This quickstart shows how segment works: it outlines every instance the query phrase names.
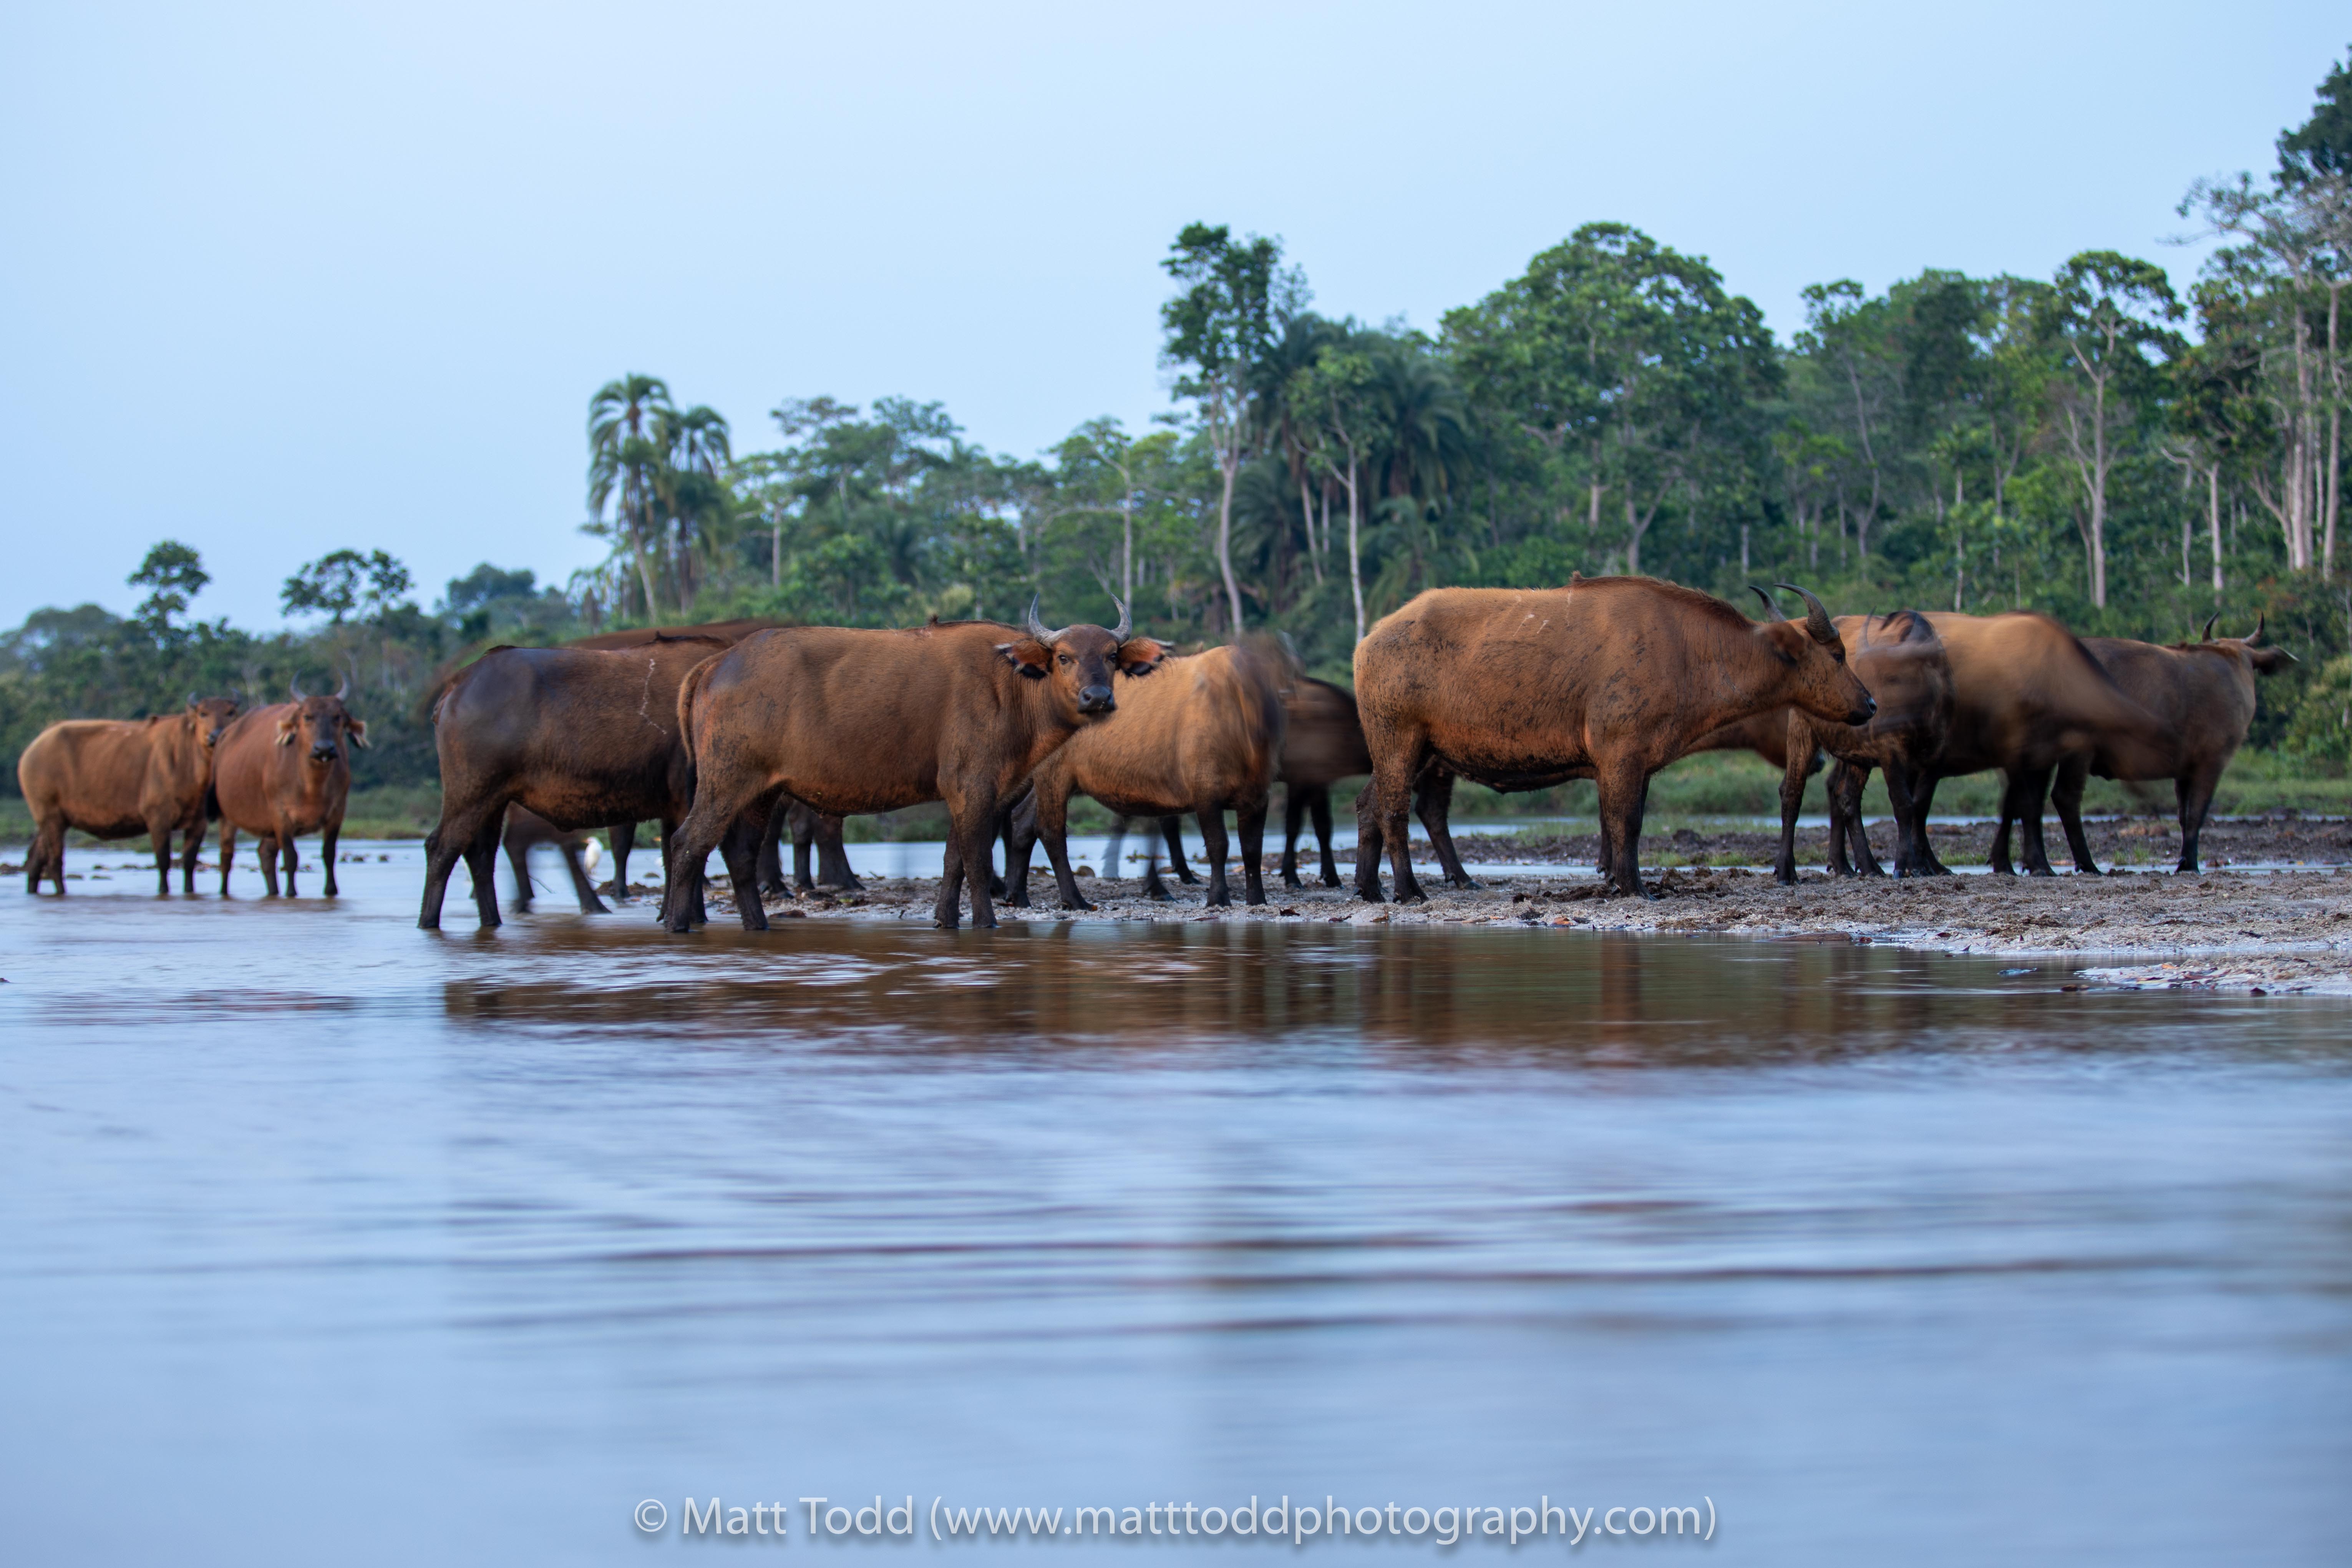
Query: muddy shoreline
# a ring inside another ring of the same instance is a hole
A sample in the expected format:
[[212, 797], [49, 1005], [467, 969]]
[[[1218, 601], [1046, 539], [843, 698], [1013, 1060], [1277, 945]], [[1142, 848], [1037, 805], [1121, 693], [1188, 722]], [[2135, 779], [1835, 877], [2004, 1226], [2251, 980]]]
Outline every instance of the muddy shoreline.
[[[1790, 888], [1748, 867], [1668, 868], [1644, 874], [1656, 897], [1640, 900], [1609, 895], [1587, 865], [1481, 878], [1482, 887], [1460, 890], [1429, 880], [1425, 904], [1364, 903], [1348, 889], [1286, 889], [1269, 877], [1265, 905], [1204, 908], [1201, 887], [1180, 888], [1167, 903], [1144, 899], [1135, 879], [1080, 878], [1093, 910], [1064, 910], [1049, 875], [1032, 874], [1029, 908], [997, 905], [1001, 921], [1302, 921], [1394, 926], [1449, 925], [1875, 942], [1956, 954], [2084, 960], [2079, 975], [2097, 984], [2352, 995], [2352, 868], [2020, 879], [1972, 873], [1925, 879], [1833, 879], [1809, 869]], [[772, 919], [930, 920], [936, 879], [872, 879], [862, 893], [816, 892], [765, 901]], [[712, 919], [732, 923], [733, 907], [721, 890], [712, 900]]]

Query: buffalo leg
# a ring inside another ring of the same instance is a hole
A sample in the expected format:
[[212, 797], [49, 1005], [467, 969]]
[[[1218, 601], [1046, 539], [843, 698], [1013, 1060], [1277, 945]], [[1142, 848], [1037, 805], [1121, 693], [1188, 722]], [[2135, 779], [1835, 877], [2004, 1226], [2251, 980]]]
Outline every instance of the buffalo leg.
[[1143, 896], [1155, 901], [1171, 901], [1171, 896], [1160, 875], [1160, 863], [1161, 838], [1156, 828], [1146, 836], [1146, 871], [1140, 889]]
[[439, 929], [446, 896], [446, 883], [458, 861], [467, 856], [476, 837], [487, 828], [495, 837], [504, 816], [504, 802], [488, 807], [478, 802], [468, 805], [460, 802], [453, 811], [445, 800], [444, 815], [425, 840], [426, 871], [418, 926], [425, 931]]
[[1301, 889], [1304, 885], [1297, 872], [1297, 847], [1311, 791], [1294, 784], [1286, 785], [1284, 828], [1284, 847], [1279, 868], [1283, 885], [1289, 889]]
[[843, 817], [821, 813], [815, 816], [814, 843], [817, 854], [817, 881], [819, 886], [851, 891], [863, 890], [864, 885], [854, 870], [845, 851]]
[[257, 835], [257, 846], [261, 871], [265, 881], [266, 896], [274, 899], [280, 896], [278, 867], [279, 839], [274, 832]]
[[606, 831], [614, 865], [612, 886], [615, 904], [625, 902], [629, 896], [627, 875], [627, 861], [635, 845], [635, 823], [632, 821], [609, 825]]
[[220, 840], [220, 896], [228, 896], [235, 855], [237, 834], [236, 826], [225, 818], [222, 823]]
[[[1026, 908], [1031, 906], [1027, 885], [1032, 854], [1041, 836], [1036, 811], [1016, 811], [1007, 815], [1003, 834], [1004, 859], [1003, 870], [1004, 901], [1011, 907]], [[1049, 847], [1048, 858], [1051, 862], [1053, 855]]]
[[324, 895], [330, 898], [339, 896], [339, 887], [337, 879], [338, 846], [341, 829], [340, 818], [328, 820], [323, 828], [321, 852], [324, 881], [323, 888]]
[[812, 852], [815, 837], [815, 824], [813, 814], [797, 805], [791, 815], [789, 823], [793, 851], [793, 866], [792, 877], [792, 889], [795, 894], [814, 890], [817, 881], [812, 874]]
[[2086, 753], [2071, 753], [2058, 764], [2051, 792], [2051, 803], [2060, 819], [2077, 874], [2097, 875], [2101, 873], [2088, 845], [2081, 816], [2081, 803], [2087, 784], [2090, 759]]
[[1439, 772], [1424, 777], [1415, 791], [1415, 811], [1426, 830], [1448, 884], [1466, 889], [1482, 886], [1465, 871], [1450, 832], [1450, 807], [1454, 784], [1454, 774]]
[[194, 824], [183, 832], [182, 868], [184, 895], [194, 896], [195, 874], [199, 863], [205, 833], [205, 822], [199, 814]]
[[529, 846], [518, 840], [509, 839], [504, 842], [505, 852], [514, 875], [517, 889], [511, 907], [516, 914], [530, 912], [534, 890], [529, 865]]
[[1394, 742], [1385, 748], [1391, 754], [1377, 759], [1374, 783], [1381, 831], [1379, 840], [1390, 858], [1394, 901], [1401, 903], [1427, 901], [1411, 864], [1408, 812], [1414, 796], [1414, 784], [1426, 755], [1423, 743], [1417, 741]]
[[1898, 878], [1916, 878], [1926, 874], [1918, 847], [1924, 838], [1924, 825], [1920, 824], [1910, 791], [1910, 773], [1903, 762], [1890, 757], [1881, 765], [1896, 824], [1895, 874]]
[[582, 848], [568, 840], [559, 843], [558, 847], [572, 882], [581, 914], [601, 914], [610, 912], [597, 894], [584, 864]]
[[665, 876], [663, 921], [672, 932], [684, 932], [708, 921], [702, 886], [705, 862], [740, 810], [721, 813], [713, 803], [699, 798], [682, 823], [665, 820], [663, 826], [663, 855]]
[[1270, 803], [1266, 796], [1261, 795], [1235, 805], [1235, 816], [1244, 872], [1245, 905], [1259, 906], [1266, 903], [1262, 868], [1265, 828]]
[[1171, 815], [1159, 819], [1158, 828], [1167, 844], [1171, 868], [1180, 882], [1188, 885], [1197, 885], [1200, 879], [1192, 868], [1184, 848], [1181, 816]]
[[297, 876], [299, 868], [298, 836], [288, 830], [279, 838], [280, 854], [284, 868], [286, 895], [289, 899], [299, 897]]
[[500, 843], [502, 812], [491, 814], [462, 845], [464, 857], [472, 882], [472, 895], [477, 904], [478, 925], [483, 929], [495, 929], [502, 924], [495, 892], [495, 868]]
[[1633, 896], [1650, 896], [1640, 879], [1639, 841], [1646, 801], [1647, 775], [1637, 763], [1621, 763], [1598, 773], [1599, 808], [1610, 854], [1603, 870], [1619, 891]]
[[172, 857], [172, 826], [169, 821], [158, 822], [150, 821], [149, 832], [156, 860], [159, 896], [168, 896]]
[[[974, 791], [960, 803], [950, 802], [953, 836], [951, 849], [961, 849], [960, 879], [968, 881], [972, 924], [976, 930], [996, 927], [990, 888], [997, 820], [997, 805], [992, 793]], [[947, 929], [954, 929], [958, 910], [946, 895], [951, 889], [943, 888], [943, 918], [935, 921]]]
[[797, 802], [781, 798], [764, 826], [758, 857], [757, 885], [761, 895], [793, 896], [795, 886], [786, 880], [782, 870], [781, 848], [782, 839], [788, 831], [793, 832], [798, 861]]
[[769, 929], [759, 885], [759, 868], [761, 850], [773, 814], [771, 803], [757, 803], [739, 816], [721, 840], [719, 849], [744, 931], [761, 931]]
[[1342, 885], [1333, 851], [1333, 825], [1330, 793], [1327, 786], [1318, 786], [1310, 794], [1309, 809], [1318, 839], [1322, 886], [1337, 889]]
[[[1055, 799], [1040, 791], [1033, 797], [1036, 803], [1033, 837], [1043, 841], [1055, 877], [1063, 909], [1074, 910], [1090, 910], [1096, 907], [1084, 897], [1076, 881], [1066, 848], [1066, 797]], [[1027, 853], [1025, 847], [1017, 865], [1008, 862], [1005, 872], [1008, 889], [1016, 885], [1016, 877], [1025, 891]]]
[[2222, 771], [2221, 766], [2210, 766], [2176, 781], [2176, 793], [2182, 835], [2182, 847], [2176, 869], [2178, 873], [2200, 873], [2200, 840]]
[[1380, 863], [1384, 847], [1381, 826], [1382, 816], [1374, 787], [1369, 782], [1360, 790], [1356, 803], [1358, 827], [1355, 881], [1356, 897], [1366, 902], [1381, 902], [1384, 899], [1380, 879]]
[[1774, 872], [1777, 882], [1791, 886], [1797, 881], [1795, 850], [1797, 826], [1805, 790], [1819, 751], [1810, 726], [1805, 726], [1791, 709], [1784, 775], [1780, 788], [1781, 814], [1781, 837]]
[[2017, 875], [2011, 853], [2011, 837], [2016, 784], [2013, 775], [2004, 772], [1999, 821], [1989, 852], [1990, 869], [1994, 875], [2011, 876]]
[[1928, 830], [1935, 791], [1940, 777], [1929, 768], [1914, 774], [1910, 786], [1914, 813], [1918, 825], [1917, 852], [1927, 869], [1921, 874], [1941, 876], [1952, 874], [1936, 852]]
[[2017, 813], [2021, 826], [2021, 844], [2028, 874], [2038, 877], [2053, 877], [2056, 873], [2048, 859], [2043, 830], [2043, 805], [2053, 770], [2044, 767], [2021, 774], [2018, 782]]
[[1886, 875], [1868, 837], [1863, 802], [1871, 769], [1867, 764], [1850, 764], [1844, 771], [1837, 814], [1851, 851], [1853, 869], [1858, 877], [1879, 878]]
[[1826, 867], [1831, 877], [1843, 879], [1856, 875], [1850, 855], [1844, 811], [1846, 783], [1853, 766], [1841, 758], [1830, 771], [1825, 785], [1825, 796], [1830, 823], [1826, 850]]
[[1198, 819], [1210, 867], [1205, 907], [1230, 907], [1231, 898], [1226, 868], [1229, 843], [1222, 809], [1212, 807], [1199, 811]]

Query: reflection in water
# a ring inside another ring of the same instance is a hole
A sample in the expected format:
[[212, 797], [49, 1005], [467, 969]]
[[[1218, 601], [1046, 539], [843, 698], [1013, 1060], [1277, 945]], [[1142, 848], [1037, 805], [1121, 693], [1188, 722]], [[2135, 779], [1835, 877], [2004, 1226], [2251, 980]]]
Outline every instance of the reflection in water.
[[0, 899], [0, 1449], [25, 1561], [349, 1562], [591, 1563], [691, 1547], [638, 1539], [626, 1516], [641, 1498], [800, 1499], [934, 1496], [1005, 1505], [1351, 1495], [1362, 1502], [1718, 1503], [1725, 1562], [1976, 1562], [1989, 1526], [2034, 1561], [2327, 1562], [2352, 1436], [2352, 1008], [2322, 1001], [2057, 991], [2066, 974], [1845, 945], [1206, 921], [964, 931], [812, 921], [669, 939], [639, 909], [600, 921], [549, 911], [490, 933], [414, 931], [414, 865], [355, 865], [342, 900]]

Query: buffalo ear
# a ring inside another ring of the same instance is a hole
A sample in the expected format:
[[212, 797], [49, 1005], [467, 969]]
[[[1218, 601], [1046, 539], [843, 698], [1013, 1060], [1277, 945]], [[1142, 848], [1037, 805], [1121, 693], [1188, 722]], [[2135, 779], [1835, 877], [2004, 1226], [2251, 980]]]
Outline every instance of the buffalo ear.
[[2260, 674], [2273, 674], [2288, 666], [2299, 662], [2294, 657], [2281, 647], [2247, 647], [2245, 651], [2253, 668]]
[[277, 725], [276, 744], [282, 746], [290, 744], [294, 738], [297, 726], [296, 720], [291, 716], [280, 720]]
[[1023, 677], [1033, 679], [1043, 679], [1049, 672], [1053, 650], [1045, 643], [1032, 637], [997, 645], [997, 650]]
[[1130, 677], [1147, 676], [1157, 668], [1169, 655], [1169, 647], [1155, 638], [1138, 637], [1129, 638], [1120, 644], [1114, 656], [1119, 672]]
[[363, 749], [368, 749], [370, 744], [366, 737], [366, 722], [357, 719], [347, 719], [346, 722], [348, 734], [354, 744]]

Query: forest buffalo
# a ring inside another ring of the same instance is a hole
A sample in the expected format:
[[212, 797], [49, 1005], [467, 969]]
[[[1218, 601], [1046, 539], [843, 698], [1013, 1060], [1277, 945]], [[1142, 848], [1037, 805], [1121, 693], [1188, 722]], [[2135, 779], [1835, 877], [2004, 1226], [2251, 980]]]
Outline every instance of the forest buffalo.
[[509, 805], [499, 841], [518, 883], [513, 907], [517, 913], [530, 911], [535, 889], [529, 868], [530, 850], [541, 846], [554, 847], [564, 863], [582, 914], [610, 912], [597, 894], [585, 858], [593, 841], [587, 832], [562, 830], [522, 805]]
[[320, 832], [325, 895], [337, 895], [336, 850], [350, 786], [350, 746], [367, 747], [366, 724], [347, 710], [348, 679], [333, 696], [311, 696], [290, 685], [292, 700], [247, 711], [225, 729], [216, 749], [213, 798], [221, 820], [221, 893], [228, 893], [237, 831], [254, 832], [268, 897], [280, 896], [278, 862], [284, 863], [284, 896], [296, 897], [297, 836]]
[[[2053, 795], [2078, 872], [2098, 872], [2083, 831], [2079, 805], [2089, 775], [2128, 780], [2170, 779], [2174, 784], [2182, 839], [2178, 872], [2200, 871], [2199, 841], [2219, 779], [2246, 735], [2256, 708], [2256, 679], [2297, 661], [2283, 649], [2256, 647], [2263, 633], [2260, 619], [2246, 638], [2214, 637], [2210, 619], [2199, 642], [2166, 647], [2126, 639], [2086, 637], [2083, 644], [2135, 704], [2158, 719], [2166, 744], [2156, 749], [2097, 747], [2071, 753], [2059, 763]], [[2038, 816], [2038, 800], [2023, 804]]]
[[[2042, 837], [2039, 807], [2058, 762], [2072, 753], [2097, 749], [2129, 777], [2168, 777], [2172, 746], [2157, 718], [2130, 699], [2074, 634], [2051, 617], [2033, 612], [2011, 612], [1987, 616], [1933, 611], [1927, 617], [1942, 641], [1951, 673], [1954, 708], [1941, 753], [1914, 786], [1914, 805], [1921, 821], [1930, 815], [1939, 780], [1995, 768], [2005, 775], [2000, 820], [1990, 855], [1994, 873], [2013, 875], [2008, 824], [2023, 821], [2023, 857], [2031, 875], [2053, 876]], [[1923, 841], [1924, 871], [1939, 874], [1944, 868]]]
[[[697, 670], [678, 693], [678, 727], [693, 758], [694, 805], [677, 839], [687, 866], [721, 847], [747, 930], [767, 926], [756, 890], [757, 837], [734, 829], [750, 811], [764, 816], [786, 795], [831, 816], [879, 812], [943, 799], [950, 815], [950, 836], [934, 921], [945, 929], [958, 924], [961, 888], [969, 878], [974, 926], [995, 925], [988, 883], [999, 809], [1037, 766], [1082, 729], [1118, 710], [1114, 679], [1149, 677], [1168, 656], [1160, 642], [1133, 636], [1124, 605], [1116, 628], [1087, 625], [1046, 628], [1034, 602], [1024, 628], [983, 621], [932, 624], [906, 630], [795, 627], [760, 632]], [[664, 914], [671, 931], [689, 930], [694, 913], [673, 881]]]
[[[434, 717], [443, 792], [441, 817], [426, 842], [427, 867], [419, 926], [437, 930], [448, 878], [461, 856], [470, 868], [480, 924], [491, 928], [500, 923], [492, 879], [501, 820], [510, 803], [519, 803], [560, 830], [572, 831], [658, 818], [664, 825], [664, 858], [670, 886], [699, 889], [699, 877], [677, 874], [672, 841], [692, 798], [690, 765], [677, 730], [678, 692], [689, 671], [730, 646], [717, 637], [667, 637], [614, 650], [504, 647], [492, 650], [455, 677], [437, 702]], [[616, 835], [615, 886], [625, 885]], [[681, 863], [689, 874], [700, 860]]]
[[1208, 906], [1230, 905], [1223, 811], [1234, 810], [1243, 852], [1246, 904], [1265, 903], [1260, 859], [1269, 793], [1278, 768], [1285, 731], [1285, 694], [1295, 674], [1278, 646], [1255, 638], [1165, 661], [1157, 679], [1134, 690], [1114, 716], [1082, 730], [1038, 766], [1033, 775], [1034, 825], [1011, 846], [1005, 875], [1010, 903], [1026, 905], [1029, 849], [1042, 837], [1065, 909], [1091, 910], [1074, 880], [1066, 848], [1066, 811], [1072, 795], [1087, 795], [1122, 816], [1164, 817], [1197, 811], [1209, 861]]
[[215, 744], [238, 707], [233, 699], [192, 697], [182, 711], [139, 721], [70, 721], [50, 725], [27, 746], [16, 767], [20, 788], [36, 826], [26, 866], [28, 893], [35, 893], [46, 875], [63, 894], [65, 837], [70, 828], [104, 839], [148, 834], [156, 858], [159, 893], [168, 893], [172, 833], [182, 834], [184, 890], [191, 894], [206, 825], [205, 799], [213, 778]]
[[1355, 651], [1355, 691], [1371, 758], [1378, 815], [1401, 901], [1423, 898], [1411, 864], [1405, 814], [1419, 782], [1433, 768], [1502, 789], [1526, 789], [1587, 776], [1598, 782], [1604, 874], [1620, 892], [1642, 894], [1637, 847], [1649, 777], [1707, 732], [1761, 710], [1793, 705], [1822, 718], [1860, 725], [1874, 712], [1872, 697], [1846, 665], [1845, 649], [1825, 608], [1807, 591], [1808, 620], [1755, 625], [1721, 599], [1652, 578], [1578, 578], [1558, 590], [1429, 589], [1377, 624]]

